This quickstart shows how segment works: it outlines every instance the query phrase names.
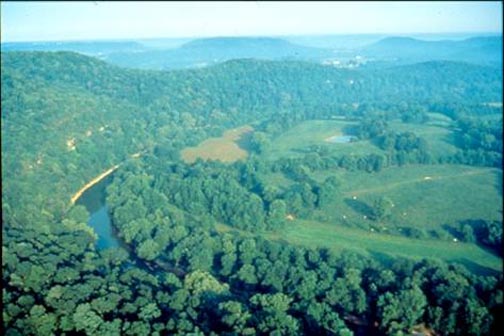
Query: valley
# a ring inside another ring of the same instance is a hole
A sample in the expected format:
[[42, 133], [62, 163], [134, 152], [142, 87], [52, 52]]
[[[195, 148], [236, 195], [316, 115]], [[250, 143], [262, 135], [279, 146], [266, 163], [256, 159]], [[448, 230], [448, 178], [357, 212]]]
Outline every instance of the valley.
[[[420, 325], [452, 335], [474, 330], [486, 335], [497, 328], [502, 282], [502, 103], [502, 74], [494, 64], [495, 54], [477, 58], [481, 45], [495, 44], [495, 37], [449, 43], [449, 50], [469, 50], [462, 58], [424, 60], [417, 50], [436, 50], [435, 55], [446, 55], [443, 43], [398, 39], [374, 41], [373, 54], [389, 58], [390, 45], [418, 61], [346, 68], [320, 64], [327, 51], [317, 47], [300, 47], [280, 39], [216, 38], [181, 42], [170, 51], [182, 61], [177, 66], [165, 50], [140, 51], [141, 43], [71, 44], [73, 51], [50, 51], [63, 45], [38, 45], [44, 50], [2, 51], [2, 186], [4, 325], [9, 334], [53, 334], [126, 335], [151, 334], [296, 335], [359, 334], [358, 323], [379, 335], [407, 333]], [[96, 58], [88, 55], [106, 49], [108, 53]], [[217, 59], [198, 69], [190, 65]]]

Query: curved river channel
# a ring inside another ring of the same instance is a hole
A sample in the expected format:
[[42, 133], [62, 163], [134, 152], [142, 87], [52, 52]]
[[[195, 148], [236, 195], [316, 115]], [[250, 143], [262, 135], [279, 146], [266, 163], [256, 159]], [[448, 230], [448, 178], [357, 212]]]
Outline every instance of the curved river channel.
[[[175, 274], [179, 277], [183, 277], [187, 272], [179, 267], [174, 267], [166, 262], [157, 261], [155, 262], [148, 262], [137, 257], [130, 247], [118, 237], [117, 230], [113, 227], [106, 202], [106, 187], [112, 182], [112, 173], [88, 189], [76, 200], [75, 205], [84, 205], [90, 214], [88, 225], [93, 228], [98, 237], [96, 244], [97, 250], [101, 250], [120, 247], [125, 249], [128, 253], [130, 257], [130, 265], [133, 264], [153, 275], [158, 276], [165, 272], [171, 272]], [[361, 336], [368, 335], [373, 326], [363, 325], [347, 319], [347, 323], [356, 336]], [[244, 294], [234, 289], [230, 289], [231, 292], [237, 294]]]
[[106, 202], [106, 187], [113, 181], [112, 173], [82, 193], [82, 195], [76, 200], [75, 204], [85, 206], [90, 215], [87, 224], [92, 227], [98, 237], [96, 243], [96, 247], [99, 251], [111, 248], [122, 248], [127, 251], [130, 257], [129, 262], [144, 270], [149, 272], [154, 275], [158, 275], [164, 272], [170, 272], [174, 273], [178, 276], [183, 276], [187, 272], [180, 268], [172, 266], [167, 261], [158, 260], [151, 262], [138, 258], [130, 246], [123, 241], [118, 235], [117, 229], [113, 226]]
[[126, 244], [121, 241], [117, 236], [117, 232], [112, 225], [108, 210], [106, 203], [106, 187], [112, 180], [112, 175], [109, 175], [99, 182], [84, 192], [77, 200], [75, 204], [85, 206], [90, 214], [88, 225], [92, 227], [98, 236], [96, 246], [98, 250], [103, 250], [108, 248], [123, 247], [129, 250]]

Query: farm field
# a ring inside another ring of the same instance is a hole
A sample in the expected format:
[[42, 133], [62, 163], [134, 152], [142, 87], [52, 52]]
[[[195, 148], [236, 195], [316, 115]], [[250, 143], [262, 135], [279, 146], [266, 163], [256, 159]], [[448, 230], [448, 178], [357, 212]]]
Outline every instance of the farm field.
[[355, 122], [342, 120], [308, 120], [296, 126], [272, 140], [271, 146], [265, 154], [268, 159], [276, 159], [282, 157], [295, 157], [301, 155], [299, 151], [314, 145], [324, 145], [342, 154], [357, 154], [380, 153], [383, 151], [367, 141], [363, 141], [346, 143], [330, 143], [326, 141], [327, 138], [337, 135], [345, 135], [343, 128], [347, 126], [357, 125]]
[[331, 204], [330, 209], [323, 214], [331, 220], [343, 221], [342, 216], [346, 217], [345, 222], [355, 224], [364, 223], [371, 224], [370, 220], [363, 218], [366, 214], [367, 205], [371, 205], [375, 199], [381, 196], [386, 196], [394, 203], [391, 218], [383, 224], [401, 227], [412, 227], [429, 230], [437, 229], [446, 224], [455, 225], [460, 221], [470, 219], [501, 220], [502, 212], [502, 197], [501, 188], [502, 172], [498, 169], [474, 167], [459, 165], [411, 165], [400, 167], [390, 167], [378, 173], [348, 172], [342, 170], [313, 174], [313, 178], [322, 181], [329, 176], [336, 175], [342, 182], [341, 187], [342, 197]]
[[[327, 138], [337, 135], [345, 135], [344, 128], [350, 126], [356, 125], [356, 122], [343, 120], [310, 120], [301, 123], [279, 136], [273, 140], [270, 147], [265, 154], [268, 159], [276, 159], [282, 157], [298, 157], [303, 154], [299, 153], [314, 145], [326, 146], [332, 151], [340, 155], [348, 154], [363, 155], [375, 153], [378, 154], [385, 152], [369, 141], [360, 141], [345, 143], [330, 143], [326, 141]], [[457, 150], [453, 143], [453, 136], [452, 131], [448, 128], [450, 119], [441, 115], [433, 114], [431, 124], [409, 124], [398, 121], [393, 121], [389, 122], [389, 129], [398, 132], [405, 132], [410, 131], [426, 139], [428, 143], [429, 150], [433, 155], [452, 154]]]
[[[283, 230], [274, 233], [270, 232], [261, 234], [266, 239], [283, 241], [308, 248], [328, 248], [337, 253], [348, 250], [362, 254], [374, 256], [385, 262], [388, 258], [399, 257], [404, 257], [416, 260], [425, 258], [442, 260], [446, 262], [454, 262], [461, 263], [470, 270], [479, 274], [491, 274], [501, 270], [502, 260], [497, 256], [481, 247], [474, 244], [450, 241], [444, 241], [433, 239], [414, 239], [406, 237], [391, 235], [342, 226], [337, 224], [310, 220], [295, 219], [288, 222]], [[215, 228], [219, 233], [230, 232], [236, 232], [242, 236], [253, 237], [252, 233], [234, 228], [221, 223], [216, 223]]]
[[449, 125], [446, 118], [439, 117], [426, 124], [413, 124], [403, 123], [399, 121], [393, 121], [389, 123], [389, 129], [393, 130], [396, 132], [412, 132], [426, 140], [428, 144], [428, 150], [433, 156], [448, 155], [453, 154], [458, 150], [453, 143], [454, 139], [454, 134], [448, 127]]
[[221, 137], [207, 139], [195, 147], [190, 147], [182, 150], [181, 155], [183, 160], [188, 163], [191, 163], [200, 158], [204, 160], [219, 160], [223, 162], [233, 162], [247, 157], [249, 153], [238, 144], [247, 142], [247, 136], [252, 132], [253, 128], [248, 125], [226, 131]]
[[280, 233], [281, 238], [291, 243], [308, 247], [326, 247], [335, 251], [352, 250], [359, 253], [370, 254], [382, 259], [399, 256], [416, 259], [429, 258], [438, 259], [450, 262], [457, 262], [462, 264], [472, 271], [482, 274], [487, 274], [500, 271], [502, 267], [502, 260], [490, 252], [474, 244], [428, 239], [413, 239], [405, 237], [388, 235], [374, 232], [344, 227], [340, 225], [304, 220], [295, 220], [286, 224], [286, 229]]

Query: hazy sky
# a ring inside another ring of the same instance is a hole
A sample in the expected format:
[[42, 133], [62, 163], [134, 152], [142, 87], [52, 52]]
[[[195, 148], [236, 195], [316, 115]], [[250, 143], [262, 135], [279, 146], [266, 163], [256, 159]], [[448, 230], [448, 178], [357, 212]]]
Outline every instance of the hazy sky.
[[1, 42], [22, 41], [145, 38], [152, 37], [190, 37], [268, 35], [347, 34], [370, 33], [502, 32], [502, 5], [501, 1], [489, 2], [284, 2], [108, 2], [15, 2], [1, 1]]

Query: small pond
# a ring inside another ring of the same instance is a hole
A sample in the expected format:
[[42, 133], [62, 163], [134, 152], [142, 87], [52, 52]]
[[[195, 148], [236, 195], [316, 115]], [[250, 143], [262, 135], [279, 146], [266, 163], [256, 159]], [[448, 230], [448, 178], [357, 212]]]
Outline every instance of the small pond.
[[354, 136], [348, 135], [334, 135], [336, 136], [332, 136], [326, 139], [327, 142], [334, 143], [348, 143], [352, 142], [355, 138]]

